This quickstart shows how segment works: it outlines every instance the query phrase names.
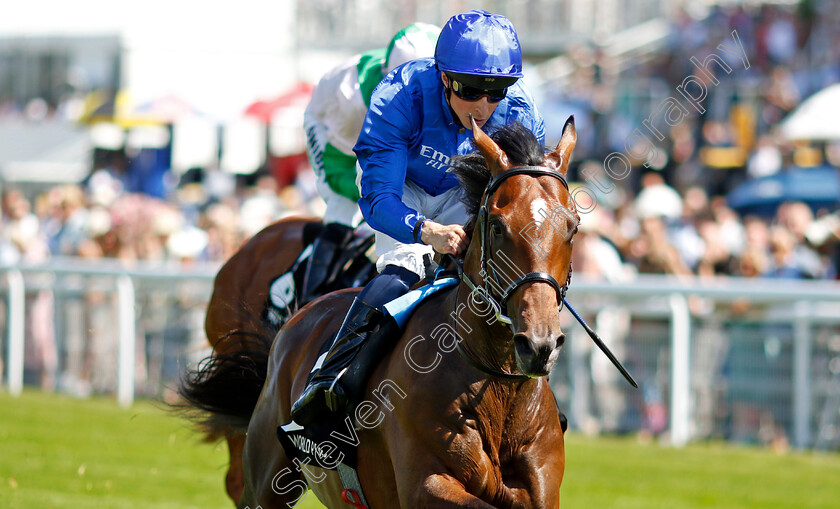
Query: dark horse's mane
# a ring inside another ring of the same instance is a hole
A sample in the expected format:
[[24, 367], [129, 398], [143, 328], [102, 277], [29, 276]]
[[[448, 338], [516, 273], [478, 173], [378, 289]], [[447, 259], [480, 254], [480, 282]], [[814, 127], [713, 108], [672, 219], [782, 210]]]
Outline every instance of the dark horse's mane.
[[[543, 164], [545, 154], [544, 149], [534, 134], [519, 122], [499, 128], [489, 135], [507, 155], [511, 164], [516, 166], [527, 165], [539, 166]], [[478, 150], [463, 156], [454, 156], [450, 162], [450, 172], [455, 174], [466, 192], [462, 200], [469, 214], [474, 217], [478, 210], [480, 200], [491, 177], [490, 171], [482, 154]]]

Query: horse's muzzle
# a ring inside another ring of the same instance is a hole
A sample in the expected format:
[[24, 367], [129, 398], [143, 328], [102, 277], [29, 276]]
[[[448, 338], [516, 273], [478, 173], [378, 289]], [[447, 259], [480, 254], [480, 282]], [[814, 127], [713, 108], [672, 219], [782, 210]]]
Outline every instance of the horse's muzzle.
[[536, 378], [548, 375], [556, 361], [559, 355], [560, 348], [565, 340], [565, 335], [561, 332], [556, 336], [551, 335], [536, 337], [527, 333], [518, 333], [513, 336], [517, 366], [522, 373], [532, 378]]

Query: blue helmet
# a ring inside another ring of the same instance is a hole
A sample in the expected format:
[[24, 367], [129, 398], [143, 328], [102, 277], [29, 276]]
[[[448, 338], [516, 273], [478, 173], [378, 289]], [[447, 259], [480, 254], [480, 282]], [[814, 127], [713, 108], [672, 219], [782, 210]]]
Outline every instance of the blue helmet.
[[522, 76], [522, 57], [520, 44], [512, 23], [506, 17], [481, 10], [473, 10], [452, 17], [443, 28], [438, 39], [435, 51], [435, 59], [439, 70], [456, 75], [469, 85], [484, 88], [500, 88], [509, 86]]

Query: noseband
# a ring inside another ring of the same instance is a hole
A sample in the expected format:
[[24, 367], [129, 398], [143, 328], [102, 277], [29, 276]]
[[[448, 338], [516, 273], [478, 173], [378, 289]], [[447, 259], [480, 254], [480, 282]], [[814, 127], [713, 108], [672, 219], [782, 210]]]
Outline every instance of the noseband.
[[466, 274], [460, 271], [460, 278], [473, 292], [478, 294], [489, 304], [493, 307], [496, 319], [511, 328], [512, 321], [507, 314], [507, 301], [520, 286], [535, 282], [544, 282], [554, 287], [559, 308], [562, 308], [571, 278], [571, 265], [565, 284], [561, 286], [551, 274], [544, 272], [532, 272], [522, 275], [510, 283], [498, 296], [494, 296], [491, 285], [487, 285], [487, 279], [491, 277], [499, 290], [504, 287], [494, 267], [490, 264], [491, 256], [489, 239], [488, 203], [493, 194], [507, 178], [518, 175], [527, 175], [535, 177], [548, 176], [558, 179], [568, 191], [569, 187], [565, 177], [558, 172], [541, 166], [522, 166], [503, 171], [490, 180], [486, 188], [484, 201], [479, 210], [475, 227], [478, 231], [481, 251], [481, 275], [483, 279], [481, 286], [475, 285]]

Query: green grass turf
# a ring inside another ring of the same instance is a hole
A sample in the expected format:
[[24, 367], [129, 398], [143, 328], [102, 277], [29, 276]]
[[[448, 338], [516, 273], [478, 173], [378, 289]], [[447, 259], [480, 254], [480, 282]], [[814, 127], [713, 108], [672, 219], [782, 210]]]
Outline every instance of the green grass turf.
[[[112, 399], [80, 400], [28, 391], [18, 399], [0, 391], [0, 508], [231, 508], [222, 485], [226, 467], [226, 446], [202, 444], [186, 422], [169, 414], [159, 405], [141, 401], [128, 410], [120, 409]], [[571, 433], [567, 438], [567, 467], [561, 494], [562, 508], [670, 509], [675, 508], [771, 509], [840, 508], [840, 455], [801, 453], [779, 455], [768, 451], [720, 444], [694, 445], [679, 450], [655, 445], [640, 445], [630, 438], [589, 438]], [[322, 507], [311, 493], [298, 507], [308, 509]]]

